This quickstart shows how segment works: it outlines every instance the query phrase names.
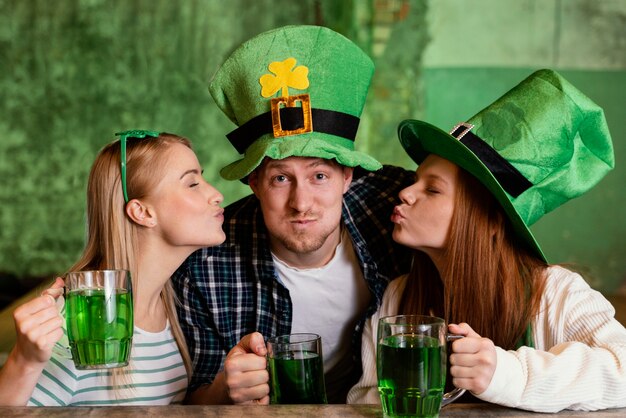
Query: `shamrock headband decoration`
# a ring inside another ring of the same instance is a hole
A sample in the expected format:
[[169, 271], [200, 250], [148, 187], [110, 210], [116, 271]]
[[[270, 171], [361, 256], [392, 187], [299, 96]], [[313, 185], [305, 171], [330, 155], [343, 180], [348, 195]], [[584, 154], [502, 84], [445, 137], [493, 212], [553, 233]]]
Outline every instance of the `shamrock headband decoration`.
[[126, 180], [126, 165], [127, 161], [126, 152], [126, 143], [128, 138], [137, 138], [139, 139], [147, 137], [151, 137], [155, 138], [159, 136], [159, 132], [146, 130], [130, 130], [126, 131], [115, 133], [116, 136], [120, 136], [120, 149], [121, 171], [121, 179], [123, 195], [125, 203], [128, 203], [129, 199], [128, 198]]

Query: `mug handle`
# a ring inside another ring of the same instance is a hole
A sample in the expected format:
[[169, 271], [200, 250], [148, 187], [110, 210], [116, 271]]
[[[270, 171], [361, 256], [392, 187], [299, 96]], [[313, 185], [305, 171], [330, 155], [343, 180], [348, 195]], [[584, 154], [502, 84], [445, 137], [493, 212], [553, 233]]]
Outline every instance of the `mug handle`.
[[[441, 408], [453, 402], [463, 395], [467, 391], [464, 389], [456, 388], [449, 392], [444, 394], [442, 399]], [[447, 333], [446, 336], [446, 342], [454, 341], [465, 337], [463, 335]]]

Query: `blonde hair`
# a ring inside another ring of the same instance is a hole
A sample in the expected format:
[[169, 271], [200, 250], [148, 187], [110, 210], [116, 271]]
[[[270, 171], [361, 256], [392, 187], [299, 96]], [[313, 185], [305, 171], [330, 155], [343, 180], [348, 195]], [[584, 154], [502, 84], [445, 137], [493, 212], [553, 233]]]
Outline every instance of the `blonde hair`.
[[447, 263], [440, 273], [426, 254], [416, 251], [407, 286], [402, 298], [400, 308], [402, 313], [431, 314], [442, 317], [452, 323], [466, 322], [480, 335], [491, 339], [497, 345], [505, 349], [515, 349], [517, 343], [524, 334], [528, 325], [539, 310], [539, 304], [545, 285], [545, 270], [548, 264], [526, 248], [518, 245], [518, 241], [501, 206], [484, 186], [472, 176], [460, 169], [457, 174], [458, 184], [445, 257]]
[[[87, 241], [81, 257], [69, 270], [124, 269], [130, 271], [133, 282], [133, 288], [137, 288], [135, 281], [138, 276], [136, 255], [139, 225], [131, 221], [125, 212], [125, 203], [122, 190], [120, 164], [120, 140], [107, 144], [98, 154], [90, 171], [87, 192]], [[140, 199], [149, 195], [161, 179], [160, 173], [167, 157], [167, 150], [173, 144], [183, 144], [191, 149], [191, 144], [186, 138], [162, 132], [158, 137], [130, 138], [126, 144], [127, 158], [127, 189], [129, 199]], [[177, 345], [180, 351], [189, 381], [192, 373], [191, 359], [176, 312], [177, 297], [169, 280], [161, 291], [161, 298]], [[124, 368], [114, 370], [112, 376], [113, 386], [119, 387], [121, 383], [129, 383], [132, 364]]]

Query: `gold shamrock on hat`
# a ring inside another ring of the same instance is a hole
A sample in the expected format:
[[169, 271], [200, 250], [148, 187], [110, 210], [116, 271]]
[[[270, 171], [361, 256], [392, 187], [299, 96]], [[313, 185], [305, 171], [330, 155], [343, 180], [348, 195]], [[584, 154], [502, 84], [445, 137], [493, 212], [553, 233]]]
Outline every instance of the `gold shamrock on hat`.
[[[309, 87], [308, 73], [308, 67], [301, 65], [296, 67], [296, 59], [291, 57], [281, 61], [276, 61], [269, 64], [268, 69], [275, 75], [269, 74], [264, 74], [259, 80], [262, 87], [261, 91], [261, 95], [266, 98], [276, 94], [280, 89], [282, 97], [273, 98], [270, 103], [272, 119], [273, 134], [275, 138], [287, 136], [297, 135], [313, 131], [312, 123], [310, 97], [309, 94], [305, 94], [289, 96], [289, 87], [301, 90], [303, 90]], [[283, 129], [281, 121], [281, 116], [280, 112], [282, 108], [297, 108], [299, 103], [302, 110], [303, 126], [296, 129]]]
[[260, 77], [260, 83], [262, 87], [261, 95], [266, 98], [272, 96], [280, 89], [282, 89], [281, 94], [284, 97], [288, 97], [288, 87], [290, 87], [301, 90], [307, 89], [309, 85], [308, 74], [308, 67], [301, 65], [295, 68], [296, 62], [296, 58], [290, 57], [281, 62], [277, 61], [269, 64], [268, 68], [274, 75], [270, 74], [266, 74]]

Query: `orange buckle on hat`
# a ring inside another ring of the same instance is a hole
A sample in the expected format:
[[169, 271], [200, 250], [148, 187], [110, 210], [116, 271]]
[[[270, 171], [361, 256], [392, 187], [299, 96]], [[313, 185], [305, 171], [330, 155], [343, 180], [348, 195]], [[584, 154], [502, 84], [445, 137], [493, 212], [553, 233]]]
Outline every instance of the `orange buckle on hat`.
[[[309, 93], [299, 95], [275, 98], [272, 99], [270, 104], [273, 130], [273, 134], [275, 138], [313, 132], [310, 99]], [[281, 125], [280, 110], [286, 107], [301, 107], [303, 115], [303, 126], [299, 128], [291, 130], [283, 130]], [[299, 102], [301, 106], [297, 106]]]

